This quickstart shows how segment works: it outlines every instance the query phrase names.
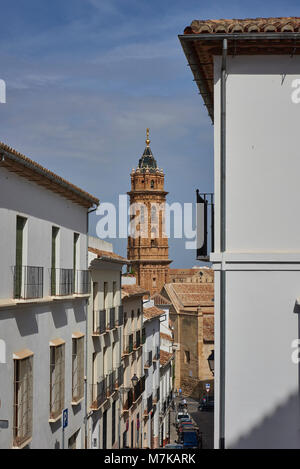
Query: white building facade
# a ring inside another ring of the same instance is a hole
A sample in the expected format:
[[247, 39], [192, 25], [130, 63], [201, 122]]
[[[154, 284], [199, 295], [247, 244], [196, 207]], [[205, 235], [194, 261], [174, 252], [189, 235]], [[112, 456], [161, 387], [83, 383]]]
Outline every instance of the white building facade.
[[121, 360], [123, 335], [123, 309], [121, 297], [121, 279], [122, 269], [127, 260], [114, 253], [112, 245], [96, 238], [89, 237], [89, 267], [91, 275], [91, 294], [88, 311], [88, 328], [87, 378], [87, 418], [88, 448], [93, 449], [116, 449], [120, 447], [120, 440], [121, 390], [123, 383], [124, 368]]
[[155, 307], [153, 301], [148, 300], [144, 302], [144, 324], [146, 340], [144, 350], [145, 387], [144, 400], [143, 444], [143, 448], [159, 448], [160, 411], [160, 405], [161, 401], [160, 392], [160, 319], [164, 312]]
[[[300, 63], [299, 50], [295, 45], [299, 35], [300, 21], [296, 18], [249, 20], [196, 21], [186, 30], [181, 42], [210, 114], [214, 120], [215, 170], [215, 252], [211, 255], [215, 276], [215, 448], [300, 448], [299, 419], [299, 368], [298, 361], [300, 272], [299, 225], [298, 213], [300, 204], [298, 177], [300, 168], [299, 151], [299, 120], [300, 116], [299, 81]], [[208, 64], [205, 70], [200, 62]], [[213, 72], [208, 79], [208, 70]]]
[[[3, 144], [0, 144], [0, 183], [0, 260], [1, 275], [0, 298], [0, 339], [2, 351], [0, 358], [0, 448], [83, 448], [85, 436], [85, 382], [85, 346], [87, 303], [89, 295], [89, 279], [87, 258], [88, 209], [98, 204], [98, 200]], [[65, 417], [63, 426], [63, 410]]]

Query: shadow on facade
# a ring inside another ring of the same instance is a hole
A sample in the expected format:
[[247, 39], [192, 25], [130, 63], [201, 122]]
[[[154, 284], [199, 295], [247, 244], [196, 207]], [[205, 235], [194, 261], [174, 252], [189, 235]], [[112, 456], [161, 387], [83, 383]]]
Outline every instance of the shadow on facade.
[[[276, 406], [271, 414], [265, 416], [258, 425], [253, 428], [246, 434], [240, 438], [230, 447], [237, 449], [300, 449], [300, 408], [299, 404], [300, 388], [300, 362], [298, 365], [298, 391], [290, 394], [285, 401]], [[300, 339], [300, 306], [296, 304], [292, 313], [298, 314], [298, 339]], [[280, 375], [277, 376], [280, 380]]]

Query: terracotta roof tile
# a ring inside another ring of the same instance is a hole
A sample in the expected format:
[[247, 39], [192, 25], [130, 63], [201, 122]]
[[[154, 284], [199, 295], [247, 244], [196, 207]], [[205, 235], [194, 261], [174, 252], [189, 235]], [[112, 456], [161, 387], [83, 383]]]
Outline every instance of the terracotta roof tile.
[[99, 259], [108, 260], [119, 261], [122, 263], [128, 263], [128, 260], [125, 258], [115, 253], [103, 250], [100, 250], [95, 248], [89, 247], [88, 249], [90, 253], [96, 254]]
[[300, 32], [300, 17], [271, 17], [269, 18], [258, 18], [252, 19], [248, 18], [244, 19], [229, 19], [207, 20], [194, 20], [189, 27], [185, 28], [185, 33], [194, 33], [198, 34], [211, 33], [236, 33], [238, 34], [250, 32], [259, 32], [263, 33], [268, 32], [275, 32], [279, 33], [286, 32]]
[[79, 204], [81, 199], [85, 206], [91, 206], [94, 204], [99, 205], [99, 199], [93, 196], [71, 183], [22, 154], [0, 141], [0, 152], [4, 157], [0, 164], [5, 167], [10, 171], [14, 172], [30, 180], [34, 179], [25, 171], [21, 171], [14, 165], [19, 165], [19, 167], [27, 167], [27, 171], [31, 171], [37, 174], [40, 179], [36, 177], [34, 180], [39, 184], [45, 186], [50, 190], [57, 193], [58, 191], [56, 188], [57, 185], [63, 188], [60, 192], [68, 198], [72, 199], [71, 195], [67, 196], [72, 192], [74, 200], [78, 199]]
[[144, 308], [144, 313], [143, 311], [144, 318], [145, 320], [149, 320], [160, 317], [161, 315], [166, 314], [162, 310], [154, 306], [148, 308]]
[[160, 350], [160, 365], [164, 366], [170, 361], [173, 356], [173, 354], [171, 353], [169, 353], [163, 350]]
[[170, 305], [170, 301], [167, 299], [162, 295], [158, 293], [156, 293], [150, 298], [153, 299], [155, 305]]
[[131, 298], [129, 297], [138, 296], [143, 296], [147, 294], [149, 294], [149, 292], [145, 290], [141, 287], [139, 285], [133, 284], [135, 285], [122, 285], [122, 299]]
[[166, 340], [173, 341], [172, 334], [171, 336], [171, 332], [170, 330], [170, 335], [160, 332], [160, 336], [161, 338]]
[[[300, 32], [300, 17], [270, 17], [272, 18], [201, 20], [194, 20], [191, 25], [185, 28], [184, 35], [180, 37], [183, 48], [202, 97], [212, 120], [214, 120], [214, 61], [213, 57], [217, 55], [222, 55], [222, 45], [221, 34], [228, 35], [228, 56], [241, 55], [292, 55], [300, 54], [300, 47], [296, 44], [295, 39], [291, 34]], [[215, 36], [211, 39], [198, 41], [185, 40], [187, 35], [198, 37], [199, 40], [204, 34]], [[259, 33], [261, 35], [254, 37], [247, 41], [242, 35]]]

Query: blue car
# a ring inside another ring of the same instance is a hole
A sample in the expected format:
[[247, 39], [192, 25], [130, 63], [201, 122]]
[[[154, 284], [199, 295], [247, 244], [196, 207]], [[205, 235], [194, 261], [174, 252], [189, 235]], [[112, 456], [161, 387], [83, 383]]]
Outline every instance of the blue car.
[[199, 448], [198, 437], [196, 432], [192, 431], [183, 431], [185, 432], [181, 433], [181, 442], [183, 446], [183, 448], [191, 448], [195, 449]]

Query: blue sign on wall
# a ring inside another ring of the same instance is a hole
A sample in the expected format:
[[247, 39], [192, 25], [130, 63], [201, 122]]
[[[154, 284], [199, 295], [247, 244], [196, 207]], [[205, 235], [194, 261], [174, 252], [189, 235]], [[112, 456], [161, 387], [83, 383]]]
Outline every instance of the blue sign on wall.
[[67, 428], [68, 424], [68, 409], [65, 409], [63, 412], [63, 429]]

